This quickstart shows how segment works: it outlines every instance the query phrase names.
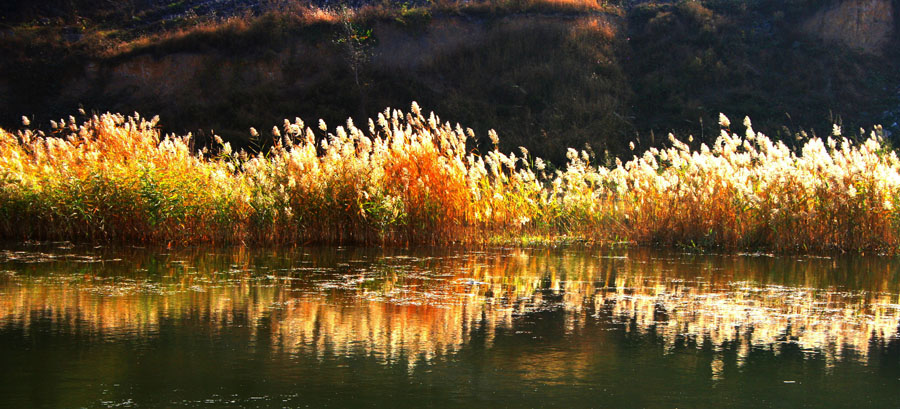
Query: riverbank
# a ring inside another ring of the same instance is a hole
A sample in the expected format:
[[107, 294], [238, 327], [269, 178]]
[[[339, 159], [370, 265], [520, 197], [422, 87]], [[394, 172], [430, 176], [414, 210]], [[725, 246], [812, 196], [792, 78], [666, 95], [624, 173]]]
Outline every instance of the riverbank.
[[[569, 149], [567, 166], [556, 169], [524, 148], [504, 153], [498, 149], [500, 140], [495, 131], [479, 138], [472, 131], [423, 112], [414, 103], [409, 113], [388, 109], [358, 128], [351, 119], [341, 126], [307, 126], [299, 118], [265, 130], [249, 130], [252, 137], [273, 147], [259, 152], [238, 151], [219, 138], [216, 147], [194, 151], [192, 136], [161, 136], [157, 120], [111, 114], [54, 122], [52, 136], [39, 131], [0, 132], [0, 238], [14, 240], [60, 240], [181, 245], [195, 243], [258, 243], [262, 244], [361, 243], [396, 245], [429, 244], [484, 244], [521, 241], [548, 242], [558, 239], [601, 243], [622, 242], [736, 250], [747, 249], [781, 252], [857, 252], [895, 254], [900, 246], [897, 202], [900, 192], [900, 161], [892, 150], [883, 147], [880, 127], [868, 134], [844, 137], [837, 125], [829, 138], [806, 137], [796, 150], [754, 131], [748, 118], [739, 126], [721, 116], [722, 135], [712, 145], [670, 137], [667, 148], [635, 151], [631, 160], [598, 158], [589, 151]], [[481, 152], [473, 146], [493, 146]]]

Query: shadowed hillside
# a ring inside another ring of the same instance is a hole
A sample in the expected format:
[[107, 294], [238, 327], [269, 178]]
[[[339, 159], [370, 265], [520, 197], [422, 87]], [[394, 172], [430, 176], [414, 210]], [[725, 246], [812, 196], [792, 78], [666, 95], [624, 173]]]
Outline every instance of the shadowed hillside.
[[[692, 134], [708, 142], [716, 136], [719, 111], [734, 117], [751, 116], [758, 129], [791, 142], [798, 131], [826, 134], [837, 121], [848, 130], [883, 122], [889, 135], [899, 107], [892, 3], [885, 0], [807, 1], [699, 1], [604, 3], [549, 0], [414, 4], [357, 4], [347, 11], [291, 1], [181, 1], [80, 2], [80, 0], [6, 3], [0, 41], [0, 126], [15, 127], [24, 113], [39, 125], [77, 110], [159, 113], [166, 131], [195, 133], [202, 144], [214, 132], [241, 146], [263, 146], [264, 142], [251, 140], [249, 128], [266, 129], [288, 117], [339, 123], [350, 115], [360, 122], [387, 106], [403, 107], [413, 100], [453, 121], [470, 126], [483, 136], [491, 128], [501, 133], [504, 151], [523, 145], [558, 164], [564, 162], [565, 147], [590, 147], [597, 156], [627, 154], [630, 140], [644, 146], [664, 144], [666, 133]], [[844, 37], [825, 27], [842, 27]]]

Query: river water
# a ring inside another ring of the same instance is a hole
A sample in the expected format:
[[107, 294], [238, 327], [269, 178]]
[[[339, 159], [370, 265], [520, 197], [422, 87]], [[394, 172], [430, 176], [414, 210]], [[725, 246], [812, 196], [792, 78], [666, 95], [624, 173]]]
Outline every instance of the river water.
[[678, 407], [900, 407], [900, 260], [880, 257], [774, 257], [766, 254], [702, 255], [645, 249], [613, 250], [494, 249], [485, 251], [342, 248], [250, 249], [246, 248], [177, 250], [72, 246], [64, 243], [4, 245], [0, 258], [0, 408], [223, 407]]

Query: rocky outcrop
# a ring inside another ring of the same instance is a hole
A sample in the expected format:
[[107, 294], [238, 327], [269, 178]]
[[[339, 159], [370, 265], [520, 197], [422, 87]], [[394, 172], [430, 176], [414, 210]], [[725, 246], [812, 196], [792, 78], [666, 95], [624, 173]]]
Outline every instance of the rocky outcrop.
[[837, 43], [862, 51], [872, 53], [880, 53], [888, 42], [894, 27], [892, 0], [844, 0], [817, 12], [806, 20], [802, 25], [802, 30], [814, 36], [826, 41]]

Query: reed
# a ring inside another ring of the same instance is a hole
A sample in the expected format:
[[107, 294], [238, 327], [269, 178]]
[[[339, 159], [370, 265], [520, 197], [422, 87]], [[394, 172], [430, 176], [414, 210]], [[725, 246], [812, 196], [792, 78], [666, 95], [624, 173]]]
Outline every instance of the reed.
[[4, 238], [185, 244], [192, 243], [284, 243], [483, 244], [501, 241], [536, 242], [570, 241], [619, 242], [795, 252], [847, 251], [897, 253], [899, 220], [896, 208], [900, 186], [900, 159], [883, 145], [879, 126], [860, 144], [842, 136], [838, 126], [830, 138], [807, 138], [796, 151], [755, 131], [747, 118], [742, 136], [730, 131], [730, 120], [720, 117], [722, 133], [711, 146], [680, 141], [671, 135], [666, 147], [654, 148], [609, 166], [592, 163], [589, 153], [569, 149], [567, 166], [555, 171], [522, 147], [518, 152], [500, 153], [497, 133], [489, 132], [492, 150], [477, 152], [474, 132], [423, 113], [414, 102], [409, 113], [387, 109], [361, 128], [352, 122], [330, 129], [323, 121], [311, 128], [298, 118], [270, 131], [274, 147], [261, 153], [236, 152], [218, 137], [215, 147], [193, 150], [190, 136], [160, 135], [156, 119], [109, 114], [86, 118], [79, 124], [73, 117], [53, 123], [51, 134], [29, 129], [13, 132], [0, 130], [0, 234]]

